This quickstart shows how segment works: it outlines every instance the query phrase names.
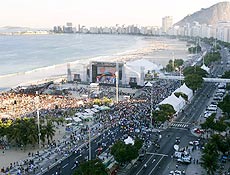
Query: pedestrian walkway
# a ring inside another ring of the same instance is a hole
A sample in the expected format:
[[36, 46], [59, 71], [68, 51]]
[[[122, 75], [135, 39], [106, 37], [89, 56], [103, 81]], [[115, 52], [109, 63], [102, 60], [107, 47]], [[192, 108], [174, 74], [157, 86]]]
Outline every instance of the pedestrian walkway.
[[180, 122], [172, 122], [170, 125], [170, 127], [178, 128], [182, 128], [187, 129], [189, 126], [189, 124]]
[[206, 175], [206, 172], [202, 167], [200, 163], [201, 161], [201, 154], [202, 156], [201, 150], [193, 150], [195, 151], [191, 152], [191, 155], [193, 159], [191, 164], [189, 164], [186, 170], [186, 175]]

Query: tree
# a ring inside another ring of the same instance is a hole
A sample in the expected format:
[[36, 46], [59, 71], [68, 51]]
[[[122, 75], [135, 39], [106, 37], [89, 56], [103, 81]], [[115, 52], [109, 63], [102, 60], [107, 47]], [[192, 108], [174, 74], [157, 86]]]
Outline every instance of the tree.
[[188, 101], [188, 96], [182, 92], [175, 92], [174, 94], [178, 99], [180, 96], [186, 101]]
[[204, 70], [202, 69], [198, 66], [189, 66], [191, 67], [186, 67], [183, 71], [183, 75], [186, 76], [190, 75], [191, 74], [195, 74], [199, 75], [203, 77], [206, 77], [208, 73]]
[[47, 122], [46, 126], [43, 126], [45, 131], [46, 137], [48, 141], [48, 145], [50, 142], [51, 139], [52, 141], [54, 134], [55, 136], [55, 131], [54, 127], [55, 127], [52, 123], [51, 121], [47, 121]]
[[121, 164], [128, 162], [132, 162], [130, 161], [138, 157], [138, 152], [141, 147], [142, 147], [143, 141], [139, 140], [141, 139], [136, 139], [134, 143], [134, 145], [128, 144], [126, 144], [122, 141], [117, 141], [111, 148], [111, 153], [114, 157], [115, 160], [120, 164]]
[[216, 114], [215, 113], [213, 114], [207, 118], [205, 122], [201, 124], [202, 129], [210, 129], [214, 130], [215, 121], [214, 123], [214, 121]]
[[205, 55], [204, 60], [205, 65], [208, 65], [208, 67], [211, 63], [216, 61], [220, 61], [221, 57], [220, 52], [218, 51], [212, 51], [212, 53], [209, 53]]
[[8, 140], [13, 143], [17, 144], [18, 146], [22, 146], [22, 144], [25, 149], [28, 144], [36, 144], [38, 140], [38, 135], [37, 126], [34, 118], [25, 118], [21, 119], [16, 119], [9, 128], [9, 132], [7, 135]]
[[173, 64], [173, 60], [169, 60], [169, 62], [166, 66], [166, 71], [168, 72], [172, 72], [176, 70], [176, 69], [180, 69], [178, 68], [183, 65], [184, 61], [181, 59], [175, 59]]
[[230, 71], [225, 71], [223, 76], [221, 77], [224, 78], [230, 79]]
[[202, 87], [203, 81], [203, 79], [201, 75], [195, 74], [189, 74], [191, 75], [187, 75], [184, 80], [185, 84], [191, 89], [194, 91]]
[[221, 152], [223, 153], [221, 154], [225, 154], [228, 150], [229, 149], [228, 144], [226, 140], [225, 138], [224, 140], [224, 137], [218, 134], [214, 134], [214, 136], [213, 134], [209, 142], [216, 145], [217, 149]]
[[216, 170], [217, 170], [218, 166], [218, 155], [217, 148], [216, 144], [214, 144], [210, 142], [208, 142], [205, 146], [201, 159], [201, 165], [202, 165], [204, 169], [206, 169], [208, 175], [214, 175]]
[[98, 159], [94, 159], [94, 160], [87, 161], [80, 164], [76, 171], [75, 170], [74, 175], [107, 175], [106, 169], [102, 162]]
[[224, 112], [226, 113], [229, 118], [230, 114], [230, 96], [228, 93], [223, 99], [223, 101], [218, 103], [218, 107]]
[[206, 154], [202, 155], [201, 159], [201, 163], [202, 167], [206, 170], [208, 175], [214, 175], [217, 169], [218, 165], [216, 156], [213, 154]]
[[154, 121], [159, 122], [164, 122], [170, 119], [170, 115], [171, 116], [176, 113], [176, 112], [173, 107], [172, 105], [168, 104], [163, 104], [159, 106], [159, 110], [157, 110], [153, 111], [153, 112], [152, 116]]

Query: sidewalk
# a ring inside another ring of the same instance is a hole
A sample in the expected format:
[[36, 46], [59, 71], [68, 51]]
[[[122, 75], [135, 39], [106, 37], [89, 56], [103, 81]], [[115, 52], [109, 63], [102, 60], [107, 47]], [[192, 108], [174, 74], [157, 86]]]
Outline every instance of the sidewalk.
[[[201, 150], [193, 150], [195, 151], [191, 152], [191, 155], [193, 159], [191, 164], [189, 164], [186, 170], [186, 175], [206, 175], [206, 171], [202, 168], [200, 162], [201, 162], [200, 157], [201, 159]], [[198, 163], [197, 165], [197, 161], [198, 159]]]
[[[32, 148], [33, 147], [29, 147], [25, 150], [18, 148], [13, 148], [7, 149], [5, 150], [0, 150], [0, 168], [5, 168], [11, 165], [9, 163], [20, 162], [29, 158], [28, 155], [29, 151], [31, 154], [34, 153], [34, 156], [37, 151], [41, 151], [45, 150], [45, 148], [39, 149], [38, 147]], [[57, 129], [55, 135], [53, 139], [57, 141], [62, 139], [66, 133], [65, 128], [65, 126], [59, 126], [59, 129]], [[3, 152], [4, 151], [4, 154]]]

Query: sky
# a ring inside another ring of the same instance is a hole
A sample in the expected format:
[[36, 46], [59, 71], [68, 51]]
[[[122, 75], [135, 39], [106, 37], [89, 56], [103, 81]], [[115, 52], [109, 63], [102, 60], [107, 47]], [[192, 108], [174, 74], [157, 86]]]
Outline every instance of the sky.
[[187, 15], [200, 10], [202, 8], [207, 8], [217, 3], [223, 1], [217, 0], [1, 0], [0, 11], [0, 27], [7, 26], [20, 26], [38, 28], [51, 28], [56, 25], [64, 25], [68, 22], [72, 22], [74, 26], [80, 25], [91, 26], [112, 26], [125, 24], [126, 25], [135, 24], [143, 26], [161, 26], [162, 17], [167, 16], [173, 16], [173, 23], [177, 22]]

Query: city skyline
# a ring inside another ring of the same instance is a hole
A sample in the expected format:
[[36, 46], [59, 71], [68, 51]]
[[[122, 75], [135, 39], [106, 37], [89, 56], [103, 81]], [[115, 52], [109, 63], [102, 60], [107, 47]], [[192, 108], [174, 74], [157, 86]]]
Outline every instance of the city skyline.
[[182, 19], [187, 15], [198, 11], [202, 8], [207, 8], [219, 2], [224, 2], [219, 0], [200, 1], [196, 0], [195, 1], [187, 0], [177, 0], [173, 1], [167, 0], [156, 2], [149, 0], [144, 0], [140, 2], [136, 0], [128, 0], [124, 1], [120, 0], [115, 1], [109, 0], [100, 0], [96, 1], [90, 0], [69, 0], [68, 3], [63, 0], [22, 0], [7, 0], [9, 1], [2, 2], [0, 8], [1, 13], [0, 18], [0, 27], [7, 26], [19, 26], [39, 28], [42, 27], [47, 28], [51, 28], [55, 25], [62, 25], [69, 21], [75, 25], [79, 24], [89, 26], [112, 26], [116, 24], [125, 24], [127, 25], [134, 24], [146, 26], [162, 26], [162, 18], [165, 16], [173, 16], [173, 23], [175, 23]]

